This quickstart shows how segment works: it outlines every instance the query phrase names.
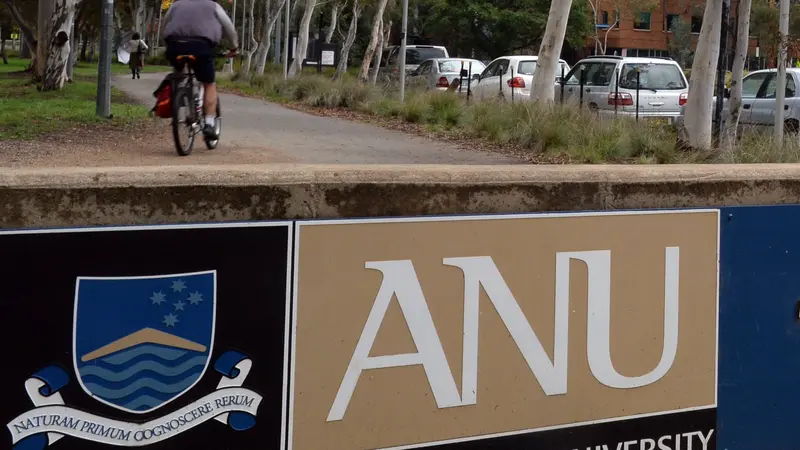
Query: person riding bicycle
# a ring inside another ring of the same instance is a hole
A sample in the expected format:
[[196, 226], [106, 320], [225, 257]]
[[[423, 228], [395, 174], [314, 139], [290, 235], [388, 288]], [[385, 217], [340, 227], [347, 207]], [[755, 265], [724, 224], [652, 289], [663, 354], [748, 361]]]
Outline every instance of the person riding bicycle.
[[171, 5], [164, 18], [164, 39], [167, 45], [166, 55], [172, 66], [177, 70], [182, 70], [184, 62], [176, 59], [182, 55], [192, 55], [195, 59], [191, 63], [197, 80], [204, 84], [203, 108], [205, 116], [203, 133], [208, 137], [217, 138], [215, 128], [215, 115], [217, 103], [217, 92], [215, 82], [215, 49], [224, 35], [232, 46], [226, 57], [230, 58], [236, 55], [238, 48], [237, 34], [234, 25], [222, 6], [211, 0], [177, 0]]

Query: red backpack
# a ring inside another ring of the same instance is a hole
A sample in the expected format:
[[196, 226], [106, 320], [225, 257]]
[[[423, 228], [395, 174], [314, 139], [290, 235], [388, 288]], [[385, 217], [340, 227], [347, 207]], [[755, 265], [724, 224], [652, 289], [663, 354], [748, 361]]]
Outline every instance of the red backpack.
[[162, 82], [153, 94], [156, 99], [156, 104], [151, 111], [159, 118], [172, 118], [172, 107], [171, 103], [172, 97], [172, 74], [169, 74]]

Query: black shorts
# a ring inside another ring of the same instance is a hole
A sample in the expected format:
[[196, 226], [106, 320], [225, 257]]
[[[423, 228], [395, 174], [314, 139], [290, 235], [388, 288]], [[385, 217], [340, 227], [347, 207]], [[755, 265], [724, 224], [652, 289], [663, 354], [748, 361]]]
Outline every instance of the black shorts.
[[[215, 82], [215, 71], [214, 48], [209, 40], [198, 38], [171, 38], [167, 40], [166, 55], [172, 66], [178, 70], [182, 70], [185, 63], [190, 63], [197, 80], [204, 83], [211, 83]], [[195, 61], [177, 61], [177, 57], [182, 55], [194, 55]]]

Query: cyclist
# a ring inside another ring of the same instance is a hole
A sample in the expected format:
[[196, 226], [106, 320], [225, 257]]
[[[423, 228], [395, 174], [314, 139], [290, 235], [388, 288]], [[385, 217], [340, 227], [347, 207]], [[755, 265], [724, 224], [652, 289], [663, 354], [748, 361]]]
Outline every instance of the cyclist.
[[166, 55], [172, 66], [178, 70], [183, 70], [183, 62], [177, 61], [179, 55], [191, 55], [196, 58], [192, 63], [196, 78], [203, 84], [204, 91], [203, 108], [205, 116], [203, 134], [210, 138], [217, 138], [215, 128], [215, 115], [217, 103], [217, 92], [215, 82], [215, 64], [214, 59], [215, 49], [224, 35], [233, 46], [225, 56], [230, 59], [236, 55], [238, 47], [237, 33], [232, 22], [221, 5], [212, 0], [176, 0], [169, 9], [164, 18], [164, 39], [167, 45]]

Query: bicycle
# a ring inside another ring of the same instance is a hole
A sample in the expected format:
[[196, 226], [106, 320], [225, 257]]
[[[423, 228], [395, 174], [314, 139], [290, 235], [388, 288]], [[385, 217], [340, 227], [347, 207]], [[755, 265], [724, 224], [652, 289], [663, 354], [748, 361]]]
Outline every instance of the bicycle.
[[[203, 85], [196, 81], [191, 62], [183, 65], [183, 71], [175, 71], [176, 77], [173, 85], [171, 102], [172, 108], [172, 128], [174, 141], [177, 153], [181, 156], [191, 155], [196, 135], [203, 132], [204, 122], [203, 106], [200, 94]], [[216, 117], [214, 126], [216, 138], [214, 139], [204, 136], [205, 145], [210, 151], [218, 146], [222, 125], [220, 100], [217, 96]], [[181, 55], [176, 58], [178, 62], [195, 61], [195, 55]], [[182, 124], [187, 132], [187, 141], [185, 145], [181, 143]], [[181, 108], [186, 108], [186, 117], [181, 119]], [[216, 57], [225, 57], [227, 54], [217, 54]]]

